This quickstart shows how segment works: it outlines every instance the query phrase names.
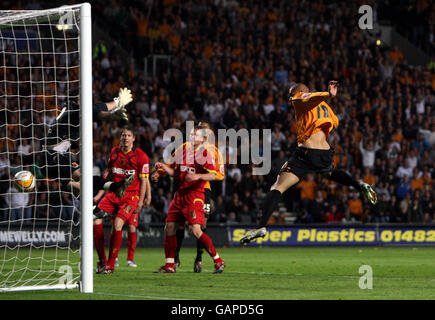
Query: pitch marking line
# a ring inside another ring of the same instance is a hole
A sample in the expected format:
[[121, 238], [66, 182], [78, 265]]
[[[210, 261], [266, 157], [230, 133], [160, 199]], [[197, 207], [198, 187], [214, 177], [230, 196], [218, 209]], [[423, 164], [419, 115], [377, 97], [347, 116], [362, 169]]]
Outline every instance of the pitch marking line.
[[133, 295], [117, 294], [113, 293], [99, 292], [95, 292], [95, 294], [105, 295], [110, 296], [116, 296], [132, 298], [155, 299], [153, 300], [192, 300], [190, 299], [180, 298], [174, 297], [168, 298], [170, 297], [159, 297], [151, 296]]
[[[235, 271], [231, 271], [226, 273], [227, 274], [242, 274], [263, 275], [272, 275], [293, 276], [309, 276], [330, 277], [335, 278], [339, 277], [340, 278], [359, 279], [360, 277], [361, 276], [341, 275], [328, 275], [306, 274], [300, 274], [282, 273], [278, 273], [256, 272], [245, 272]], [[395, 280], [402, 281], [400, 280], [417, 281], [422, 281], [426, 282], [428, 281], [432, 282], [435, 281], [435, 279], [427, 279], [405, 278], [400, 278], [380, 277], [378, 275], [377, 279], [391, 280]], [[189, 271], [177, 271], [177, 273], [192, 273]], [[204, 270], [204, 272], [210, 273], [214, 272], [209, 270]]]

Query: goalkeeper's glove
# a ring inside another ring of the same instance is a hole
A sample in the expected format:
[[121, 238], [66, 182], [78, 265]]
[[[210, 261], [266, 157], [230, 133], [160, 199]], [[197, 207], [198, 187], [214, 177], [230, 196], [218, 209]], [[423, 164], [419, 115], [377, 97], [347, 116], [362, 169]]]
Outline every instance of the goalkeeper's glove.
[[125, 106], [130, 103], [133, 99], [131, 92], [131, 90], [127, 88], [121, 88], [119, 91], [118, 97], [114, 98], [114, 101], [116, 106], [115, 108], [111, 110], [111, 119], [116, 120], [124, 119], [124, 120], [128, 121], [128, 117], [127, 115]]

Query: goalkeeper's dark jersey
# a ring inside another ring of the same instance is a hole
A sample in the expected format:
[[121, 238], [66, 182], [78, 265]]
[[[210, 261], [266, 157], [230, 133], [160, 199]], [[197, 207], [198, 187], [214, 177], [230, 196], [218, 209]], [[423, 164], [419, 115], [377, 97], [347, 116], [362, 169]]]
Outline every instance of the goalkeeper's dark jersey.
[[[49, 148], [63, 141], [69, 140], [73, 144], [77, 144], [80, 137], [80, 108], [79, 104], [73, 101], [69, 101], [62, 104], [62, 108], [60, 114], [56, 118], [54, 123], [50, 127], [47, 135], [45, 141], [45, 147]], [[93, 105], [93, 110], [92, 117], [95, 122], [98, 118], [98, 113], [101, 111], [108, 111], [106, 104], [102, 102], [99, 102]]]
[[[74, 101], [64, 102], [60, 113], [50, 127], [46, 136], [42, 152], [39, 156], [39, 164], [44, 175], [52, 179], [60, 179], [62, 183], [67, 183], [71, 178], [72, 172], [79, 168], [79, 160], [78, 153], [71, 152], [71, 149], [75, 149], [78, 147], [80, 135], [80, 106]], [[99, 111], [108, 111], [105, 103], [100, 102], [93, 105], [93, 121], [97, 120]]]

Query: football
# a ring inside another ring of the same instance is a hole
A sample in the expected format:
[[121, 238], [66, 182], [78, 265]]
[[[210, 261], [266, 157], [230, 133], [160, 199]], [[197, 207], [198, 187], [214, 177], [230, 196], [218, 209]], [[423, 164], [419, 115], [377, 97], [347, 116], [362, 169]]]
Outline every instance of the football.
[[14, 179], [14, 185], [18, 192], [29, 192], [33, 190], [35, 186], [35, 180], [34, 176], [30, 171], [24, 170], [15, 174]]

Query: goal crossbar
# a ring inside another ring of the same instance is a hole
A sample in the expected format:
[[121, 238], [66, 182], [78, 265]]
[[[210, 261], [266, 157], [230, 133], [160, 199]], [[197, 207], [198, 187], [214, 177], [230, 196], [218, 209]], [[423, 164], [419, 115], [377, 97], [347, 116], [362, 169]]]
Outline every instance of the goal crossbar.
[[40, 10], [0, 10], [0, 24], [4, 24], [9, 22], [13, 22], [19, 20], [23, 20], [35, 18], [43, 18], [41, 15], [59, 15], [67, 11], [72, 11], [83, 8], [83, 3], [78, 5], [70, 5], [62, 6], [57, 8]]

